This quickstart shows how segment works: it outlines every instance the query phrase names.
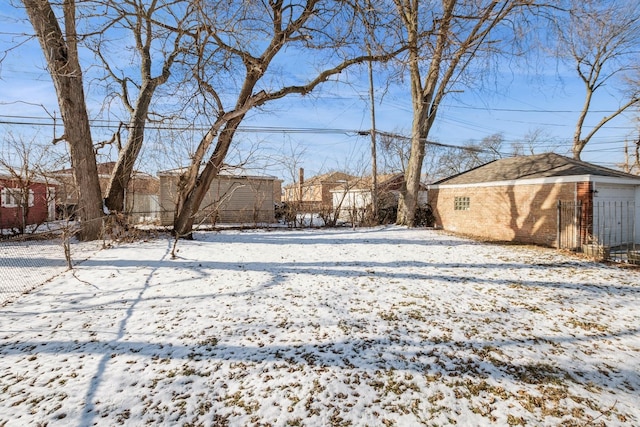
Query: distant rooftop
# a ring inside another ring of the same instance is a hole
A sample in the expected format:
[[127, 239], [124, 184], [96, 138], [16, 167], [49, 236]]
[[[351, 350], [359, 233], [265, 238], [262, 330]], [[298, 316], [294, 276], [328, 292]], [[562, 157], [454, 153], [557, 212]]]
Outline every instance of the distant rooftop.
[[520, 156], [496, 160], [481, 166], [434, 183], [434, 185], [474, 184], [478, 183], [554, 177], [586, 175], [625, 178], [632, 178], [640, 180], [640, 176], [633, 175], [620, 171], [577, 160], [554, 153], [547, 153], [539, 155]]
[[[251, 171], [245, 168], [234, 167], [224, 166], [222, 170], [220, 171], [219, 176], [224, 177], [252, 178], [257, 179], [270, 179], [277, 180], [278, 178], [274, 176], [268, 175], [264, 175], [250, 174]], [[181, 167], [167, 170], [159, 171], [157, 176], [172, 176], [179, 175], [186, 171], [188, 167]], [[200, 172], [202, 171], [203, 167], [201, 167]]]
[[[16, 167], [0, 165], [0, 178], [10, 180], [15, 179], [15, 174], [11, 171], [16, 171], [14, 172], [21, 176], [23, 172], [20, 167]], [[54, 184], [58, 182], [53, 179], [47, 179], [40, 173], [33, 170], [28, 170], [29, 177], [29, 181], [35, 183], [47, 183]], [[25, 174], [22, 178], [24, 179]]]

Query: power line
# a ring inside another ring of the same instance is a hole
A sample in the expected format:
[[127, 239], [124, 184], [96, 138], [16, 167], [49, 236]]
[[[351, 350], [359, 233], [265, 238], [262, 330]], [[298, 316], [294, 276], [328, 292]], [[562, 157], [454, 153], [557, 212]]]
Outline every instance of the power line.
[[[461, 146], [448, 144], [432, 141], [425, 139], [420, 139], [427, 145], [429, 145], [446, 148], [450, 148], [480, 153], [487, 153], [494, 152], [491, 150], [474, 147], [468, 146]], [[406, 136], [388, 132], [380, 131], [375, 131], [375, 133], [382, 136], [386, 136], [391, 138], [407, 140], [411, 139], [411, 137]], [[360, 133], [360, 135], [369, 135], [371, 131], [369, 131]]]
[[[340, 128], [307, 128], [285, 127], [257, 126], [240, 126], [237, 132], [248, 133], [289, 133], [312, 134], [359, 134], [360, 130]], [[36, 126], [48, 127], [60, 125], [57, 121], [49, 117], [25, 116], [0, 115], [0, 118], [13, 119], [13, 120], [0, 120], [0, 124], [11, 125]], [[190, 124], [180, 125], [172, 125], [168, 126], [153, 124], [149, 124], [144, 128], [155, 130], [196, 131], [207, 132], [211, 127], [204, 125], [194, 125]], [[97, 119], [90, 119], [91, 127], [104, 128], [115, 128], [120, 126], [120, 122], [114, 122], [113, 120]], [[128, 124], [123, 126], [127, 128]]]
[[[274, 134], [304, 134], [325, 135], [366, 136], [370, 135], [371, 130], [367, 130], [340, 128], [317, 128], [307, 127], [303, 128], [291, 127], [263, 126], [240, 126], [237, 131], [241, 133], [257, 134], [261, 133]], [[22, 115], [0, 115], [0, 117], [9, 120], [0, 120], [0, 124], [24, 126], [45, 127], [62, 126], [56, 119], [49, 117]], [[608, 137], [602, 137], [590, 142], [588, 152], [616, 152], [623, 149], [624, 139]], [[146, 128], [150, 130], [167, 131], [187, 131], [206, 132], [211, 128], [203, 125], [186, 124], [182, 126], [170, 125], [170, 126], [149, 124]], [[486, 149], [465, 145], [448, 144], [424, 139], [425, 144], [432, 146], [481, 153], [486, 153], [491, 151]], [[93, 128], [114, 129], [121, 124], [112, 120], [98, 119], [91, 119]], [[398, 139], [408, 140], [412, 137], [384, 131], [375, 131], [380, 135]], [[555, 147], [558, 141], [547, 141], [535, 146], [541, 148], [546, 146]], [[504, 140], [505, 143], [523, 142], [517, 139]], [[611, 144], [618, 144], [612, 148]], [[597, 146], [604, 146], [608, 147], [603, 147], [593, 148]]]
[[[448, 105], [449, 108], [464, 109], [472, 110], [491, 111], [507, 112], [530, 113], [565, 113], [572, 114], [579, 113], [582, 111], [576, 110], [557, 110], [535, 109], [527, 109], [505, 108], [479, 107], [474, 106], [452, 105]], [[590, 113], [604, 113], [604, 114], [617, 112], [617, 110], [589, 110]]]

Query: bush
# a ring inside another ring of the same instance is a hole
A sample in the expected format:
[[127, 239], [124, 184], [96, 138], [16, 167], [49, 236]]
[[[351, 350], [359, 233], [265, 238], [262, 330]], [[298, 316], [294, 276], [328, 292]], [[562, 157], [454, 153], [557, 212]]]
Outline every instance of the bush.
[[[435, 218], [431, 206], [428, 204], [417, 207], [415, 215], [415, 226], [420, 227], [433, 227], [435, 223]], [[393, 224], [397, 222], [397, 205], [388, 205], [378, 209], [378, 218], [380, 224]]]
[[433, 227], [435, 223], [435, 217], [433, 213], [432, 207], [428, 204], [417, 207], [415, 218], [415, 226], [420, 227]]

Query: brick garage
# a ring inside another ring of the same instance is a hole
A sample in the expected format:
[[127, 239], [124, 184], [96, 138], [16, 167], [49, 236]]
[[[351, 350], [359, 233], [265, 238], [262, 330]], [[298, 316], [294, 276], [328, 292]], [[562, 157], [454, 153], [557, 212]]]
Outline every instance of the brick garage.
[[640, 177], [579, 161], [555, 154], [522, 156], [499, 160], [432, 184], [429, 188], [429, 200], [436, 218], [436, 226], [452, 232], [493, 240], [556, 246], [558, 227], [558, 201], [580, 201], [586, 206], [593, 206], [594, 194], [603, 199], [617, 187], [634, 189], [636, 205], [640, 200]]

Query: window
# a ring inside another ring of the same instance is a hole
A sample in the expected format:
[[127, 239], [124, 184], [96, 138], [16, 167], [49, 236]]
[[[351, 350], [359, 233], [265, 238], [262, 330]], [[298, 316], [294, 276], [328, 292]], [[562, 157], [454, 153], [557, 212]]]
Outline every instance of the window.
[[470, 208], [470, 198], [468, 197], [455, 197], [454, 200], [454, 210], [469, 210]]
[[[24, 193], [23, 189], [17, 188], [2, 188], [0, 195], [0, 205], [7, 208], [14, 208], [23, 205], [24, 201]], [[28, 190], [28, 206], [31, 207], [34, 205], [34, 194], [33, 190]]]

